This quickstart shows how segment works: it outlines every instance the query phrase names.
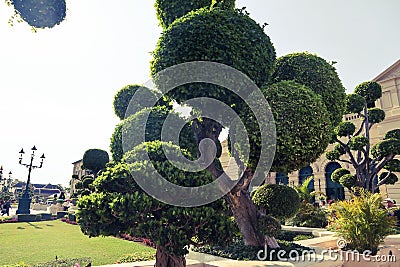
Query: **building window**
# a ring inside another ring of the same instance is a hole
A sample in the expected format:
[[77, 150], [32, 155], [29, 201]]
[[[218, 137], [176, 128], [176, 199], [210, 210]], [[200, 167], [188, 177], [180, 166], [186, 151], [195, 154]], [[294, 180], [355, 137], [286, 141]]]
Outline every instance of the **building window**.
[[332, 181], [331, 176], [334, 171], [339, 168], [341, 168], [340, 164], [336, 162], [330, 162], [326, 167], [325, 171], [326, 185], [326, 192], [327, 198], [333, 200], [337, 200], [337, 199], [341, 200], [345, 199], [345, 194], [344, 189], [342, 185]]
[[289, 184], [289, 180], [287, 175], [283, 173], [277, 173], [276, 176], [276, 184], [287, 185]]

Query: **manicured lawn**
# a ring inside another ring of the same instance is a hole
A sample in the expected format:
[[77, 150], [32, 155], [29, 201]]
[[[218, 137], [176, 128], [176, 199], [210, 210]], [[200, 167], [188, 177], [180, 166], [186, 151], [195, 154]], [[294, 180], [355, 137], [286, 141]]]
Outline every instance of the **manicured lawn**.
[[21, 262], [28, 264], [33, 264], [46, 262], [55, 260], [56, 255], [59, 259], [66, 258], [74, 258], [91, 257], [93, 266], [115, 263], [120, 257], [137, 252], [144, 252], [155, 251], [154, 249], [132, 242], [112, 237], [102, 237], [90, 238], [81, 233], [79, 226], [65, 223], [59, 220], [55, 221], [49, 221], [26, 223], [10, 223], [0, 224], [0, 265], [7, 264], [13, 264]]

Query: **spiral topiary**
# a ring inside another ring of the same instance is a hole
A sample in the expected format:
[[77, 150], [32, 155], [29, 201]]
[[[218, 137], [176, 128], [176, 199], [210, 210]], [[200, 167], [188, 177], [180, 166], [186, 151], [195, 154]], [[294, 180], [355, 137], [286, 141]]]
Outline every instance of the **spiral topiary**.
[[385, 113], [382, 109], [376, 108], [372, 108], [368, 109], [368, 119], [370, 123], [378, 123], [382, 122], [385, 118]]
[[300, 206], [300, 199], [298, 193], [292, 188], [284, 185], [272, 184], [267, 184], [260, 187], [253, 193], [252, 198], [253, 201], [258, 207], [266, 209], [267, 214], [278, 219], [284, 219], [289, 218], [295, 215], [298, 210]]
[[192, 11], [197, 10], [204, 7], [210, 7], [212, 3], [212, 0], [156, 0], [155, 5], [157, 17], [159, 21], [160, 26], [161, 26], [165, 29], [169, 27], [175, 20], [183, 16]]
[[335, 129], [335, 134], [340, 137], [344, 137], [350, 135], [351, 135], [355, 132], [356, 128], [354, 124], [353, 123], [348, 121], [343, 121], [345, 122], [340, 122], [336, 128]]
[[364, 109], [366, 101], [365, 100], [363, 97], [357, 94], [347, 94], [346, 97], [345, 104], [346, 102], [346, 113], [359, 113]]
[[[246, 74], [258, 87], [269, 81], [275, 59], [275, 50], [269, 38], [264, 32], [261, 26], [254, 21], [243, 10], [228, 10], [216, 8], [211, 10], [201, 9], [176, 20], [162, 35], [153, 54], [153, 59], [151, 63], [151, 73], [153, 77], [159, 72], [169, 67], [182, 63], [196, 61], [211, 61], [224, 64], [234, 68]], [[220, 100], [228, 106], [238, 102], [238, 96], [230, 91], [215, 85], [200, 83], [191, 83], [176, 88], [171, 93], [172, 98], [180, 103], [188, 99], [199, 97], [208, 97]]]
[[381, 97], [382, 97], [382, 89], [380, 85], [376, 82], [372, 81], [367, 81], [369, 82], [364, 82], [356, 86], [354, 93], [359, 95], [363, 97], [366, 101], [368, 107], [374, 107], [374, 102]]
[[63, 0], [10, 0], [16, 11], [21, 17], [25, 21], [31, 26], [37, 28], [51, 28], [60, 23], [65, 19], [66, 13], [66, 2]]
[[320, 96], [307, 87], [293, 81], [283, 81], [267, 86], [261, 88], [261, 89], [267, 100], [274, 116], [276, 127], [276, 151], [272, 169], [277, 172], [289, 173], [315, 161], [325, 150], [330, 140], [331, 128], [327, 110]]
[[369, 142], [368, 138], [367, 138], [363, 136], [356, 136], [352, 138], [349, 141], [348, 145], [351, 150], [353, 150], [358, 151], [363, 149]]
[[342, 119], [345, 108], [345, 89], [342, 84], [334, 67], [321, 57], [305, 52], [301, 53], [294, 53], [283, 56], [277, 59], [273, 77], [273, 81], [292, 80], [305, 85], [321, 96], [326, 107], [329, 112], [329, 117], [333, 126], [336, 126]]
[[340, 168], [336, 169], [333, 173], [332, 171], [331, 178], [331, 179], [333, 182], [340, 183], [340, 179], [343, 175], [350, 174], [350, 171], [347, 169], [343, 168]]
[[355, 186], [356, 184], [357, 179], [355, 175], [349, 174], [343, 174], [345, 175], [341, 176], [339, 180], [340, 184], [349, 189]]

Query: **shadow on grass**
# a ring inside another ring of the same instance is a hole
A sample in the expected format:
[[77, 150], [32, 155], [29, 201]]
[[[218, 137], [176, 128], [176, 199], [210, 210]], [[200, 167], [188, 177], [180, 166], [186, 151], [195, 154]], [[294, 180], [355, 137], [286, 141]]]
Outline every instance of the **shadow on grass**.
[[22, 230], [27, 228], [21, 227], [20, 226], [16, 228], [19, 230]]
[[43, 228], [33, 224], [29, 222], [28, 223], [29, 225], [37, 229], [43, 229]]
[[52, 224], [46, 224], [46, 226], [51, 227], [55, 226]]

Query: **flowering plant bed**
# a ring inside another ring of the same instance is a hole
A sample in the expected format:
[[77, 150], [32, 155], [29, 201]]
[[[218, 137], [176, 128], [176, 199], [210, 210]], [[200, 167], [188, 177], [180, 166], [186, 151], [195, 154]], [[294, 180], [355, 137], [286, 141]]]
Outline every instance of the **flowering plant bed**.
[[5, 217], [0, 217], [0, 223], [12, 223], [17, 222], [17, 218], [9, 216]]

